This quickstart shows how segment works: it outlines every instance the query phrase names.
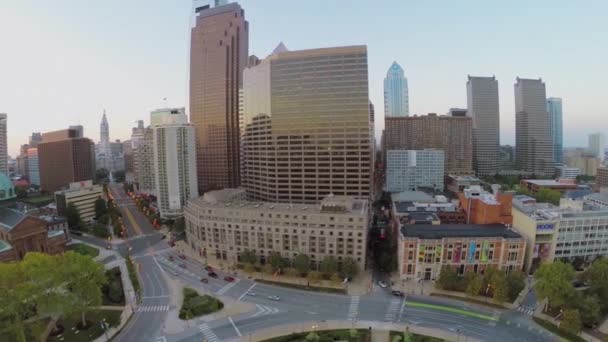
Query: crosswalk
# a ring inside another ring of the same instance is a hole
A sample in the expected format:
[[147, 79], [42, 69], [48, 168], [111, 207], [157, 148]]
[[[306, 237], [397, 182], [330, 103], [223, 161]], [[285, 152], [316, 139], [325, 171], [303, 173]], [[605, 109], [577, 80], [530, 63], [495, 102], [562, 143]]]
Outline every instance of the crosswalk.
[[385, 321], [389, 322], [394, 321], [397, 317], [401, 302], [401, 298], [393, 298], [390, 303], [386, 313], [385, 316]]
[[517, 310], [518, 311], [523, 313], [529, 316], [532, 316], [534, 313], [534, 309], [526, 306], [519, 306]]
[[351, 320], [357, 319], [356, 318], [358, 314], [358, 310], [360, 301], [360, 296], [352, 296], [348, 312], [348, 318]]
[[221, 288], [217, 291], [214, 293], [217, 295], [224, 295], [224, 294], [238, 283], [240, 282], [240, 279], [236, 279], [238, 280], [229, 283]]
[[256, 307], [257, 311], [250, 317], [255, 317], [273, 314], [275, 314], [279, 312], [279, 309], [271, 307], [266, 306], [264, 305], [256, 304]]
[[205, 339], [205, 341], [210, 342], [220, 342], [220, 340], [217, 336], [208, 325], [203, 323], [204, 324], [199, 325], [198, 328], [200, 332], [204, 335]]
[[156, 306], [139, 306], [141, 307], [137, 308], [137, 312], [157, 312], [168, 311], [170, 310], [170, 306], [168, 305], [160, 305]]
[[156, 338], [156, 342], [167, 342], [167, 340], [165, 336], [161, 336]]

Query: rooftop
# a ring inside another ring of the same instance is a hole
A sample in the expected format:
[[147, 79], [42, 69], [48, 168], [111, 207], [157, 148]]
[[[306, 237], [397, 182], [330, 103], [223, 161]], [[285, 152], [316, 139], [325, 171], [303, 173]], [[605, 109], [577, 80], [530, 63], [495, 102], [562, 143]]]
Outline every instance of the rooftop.
[[575, 180], [571, 179], [556, 179], [558, 180], [552, 179], [528, 179], [522, 181], [525, 182], [539, 186], [572, 186], [576, 187], [576, 183]]
[[0, 252], [4, 252], [12, 249], [12, 247], [7, 241], [1, 240], [0, 241]]
[[436, 200], [432, 196], [420, 191], [402, 191], [404, 192], [395, 193], [391, 195], [392, 202], [419, 202], [434, 203]]
[[47, 234], [48, 238], [51, 238], [60, 236], [65, 235], [64, 231], [62, 230], [49, 230]]
[[26, 216], [26, 215], [18, 211], [8, 208], [0, 207], [0, 228], [9, 231], [22, 221]]
[[461, 238], [472, 238], [476, 237], [485, 238], [495, 237], [512, 238], [522, 238], [516, 231], [509, 229], [505, 225], [497, 224], [482, 225], [476, 224], [440, 224], [438, 225], [406, 225], [401, 228], [401, 234], [405, 237], [415, 237], [423, 239]]

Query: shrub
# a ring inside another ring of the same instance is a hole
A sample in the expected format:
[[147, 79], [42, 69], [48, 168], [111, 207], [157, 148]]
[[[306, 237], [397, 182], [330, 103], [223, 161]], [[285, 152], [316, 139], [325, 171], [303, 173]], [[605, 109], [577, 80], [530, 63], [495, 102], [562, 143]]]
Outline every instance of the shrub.
[[199, 316], [204, 315], [218, 311], [223, 308], [223, 303], [217, 299], [208, 295], [201, 296], [194, 290], [190, 288], [183, 288], [184, 298], [179, 314], [179, 319], [188, 320]]

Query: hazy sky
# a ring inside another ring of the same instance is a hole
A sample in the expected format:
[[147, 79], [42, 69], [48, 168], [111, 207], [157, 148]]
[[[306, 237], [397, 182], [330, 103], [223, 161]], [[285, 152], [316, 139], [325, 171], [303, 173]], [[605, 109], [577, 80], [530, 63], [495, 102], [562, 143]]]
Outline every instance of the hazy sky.
[[[588, 132], [608, 129], [606, 82], [608, 78], [608, 1], [526, 1], [326, 0], [290, 1], [268, 0], [242, 0], [250, 25], [250, 53], [263, 58], [282, 40], [290, 50], [345, 45], [368, 44], [370, 96], [377, 113], [377, 132], [382, 125], [383, 111], [382, 80], [393, 59], [402, 64], [409, 82], [410, 112], [420, 114], [431, 112], [443, 114], [451, 107], [466, 107], [466, 75], [496, 75], [499, 82], [501, 117], [501, 143], [514, 143], [514, 121], [513, 84], [516, 77], [541, 78], [546, 82], [548, 96], [562, 97], [564, 102], [564, 146], [586, 145]], [[162, 98], [167, 97], [169, 106], [187, 106], [188, 88], [188, 53], [190, 18], [193, 5], [191, 0], [52, 0], [0, 0], [0, 111], [8, 114], [9, 153], [13, 155], [32, 132], [62, 129], [71, 124], [85, 125], [85, 135], [97, 141], [102, 110], [107, 109], [111, 139], [127, 139], [136, 119], [145, 119], [149, 124], [149, 111], [164, 105]]]

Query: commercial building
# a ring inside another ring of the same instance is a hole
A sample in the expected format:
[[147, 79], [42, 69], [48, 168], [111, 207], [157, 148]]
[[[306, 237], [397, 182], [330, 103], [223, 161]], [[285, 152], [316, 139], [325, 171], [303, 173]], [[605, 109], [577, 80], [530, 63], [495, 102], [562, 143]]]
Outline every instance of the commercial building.
[[135, 172], [135, 176], [138, 186], [138, 191], [141, 192], [154, 195], [156, 192], [156, 185], [154, 165], [154, 138], [152, 129], [149, 127], [144, 129], [142, 138], [139, 142], [134, 158], [136, 167]]
[[547, 110], [549, 114], [550, 120], [552, 140], [554, 161], [557, 165], [563, 163], [563, 123], [562, 100], [563, 99], [555, 97], [551, 97], [547, 99]]
[[525, 179], [520, 181], [520, 185], [528, 189], [532, 195], [537, 195], [538, 191], [544, 188], [545, 189], [555, 190], [563, 193], [567, 191], [577, 189], [577, 185], [575, 179]]
[[92, 141], [87, 138], [78, 138], [78, 130], [69, 129], [45, 133], [42, 136], [42, 141], [37, 145], [38, 153], [40, 173], [40, 183], [42, 191], [53, 192], [66, 187], [72, 182], [79, 182], [94, 179], [95, 173], [95, 166], [94, 145]]
[[557, 172], [557, 176], [561, 179], [575, 179], [580, 175], [581, 171], [579, 168], [573, 167], [569, 167], [565, 165], [561, 165], [556, 167]]
[[432, 150], [390, 150], [386, 151], [386, 191], [391, 192], [414, 191], [420, 188], [427, 188], [439, 191], [443, 191], [444, 185], [444, 152], [441, 150]]
[[395, 61], [389, 68], [384, 79], [384, 101], [385, 117], [405, 117], [409, 116], [409, 95], [407, 78], [405, 77], [403, 68]]
[[608, 188], [608, 166], [602, 166], [597, 168], [597, 172], [595, 181], [595, 185], [598, 191], [602, 188]]
[[466, 216], [466, 223], [471, 224], [498, 224], [509, 225], [513, 223], [512, 210], [513, 192], [504, 193], [499, 191], [497, 187], [494, 188], [494, 192], [490, 193], [484, 190], [479, 186], [472, 186], [462, 191], [458, 196], [460, 209], [464, 211]]
[[588, 150], [580, 148], [576, 149], [569, 149], [565, 152], [564, 161], [567, 166], [576, 168], [580, 169], [580, 174], [588, 176], [596, 176], [597, 168], [601, 166], [601, 160], [590, 154]]
[[31, 252], [38, 252], [52, 254], [58, 254], [64, 252], [67, 239], [66, 231], [62, 230], [50, 230], [46, 221], [42, 219], [27, 215], [19, 211], [7, 208], [0, 207], [0, 262], [6, 262], [22, 260], [26, 253]]
[[28, 172], [27, 176], [30, 184], [35, 185], [40, 185], [40, 171], [38, 153], [38, 148], [28, 148], [27, 151], [27, 159], [28, 166], [27, 168]]
[[103, 197], [103, 189], [101, 185], [94, 185], [90, 179], [86, 181], [76, 182], [70, 183], [68, 189], [55, 192], [55, 200], [58, 214], [65, 216], [67, 206], [71, 203], [75, 206], [79, 213], [82, 222], [90, 222], [95, 216], [95, 208], [94, 203], [98, 198]]
[[467, 101], [468, 107], [467, 114], [473, 118], [473, 168], [478, 176], [487, 175], [495, 175], [498, 170], [498, 160], [500, 141], [499, 100], [498, 89], [498, 83], [495, 77], [486, 77], [468, 76], [467, 87]]
[[506, 226], [497, 224], [490, 225], [445, 224], [435, 225], [413, 224], [401, 226], [399, 235], [398, 248], [399, 278], [405, 281], [434, 280], [438, 278], [442, 267], [448, 266], [456, 270], [458, 274], [462, 275], [466, 272], [483, 273], [489, 267], [508, 271], [521, 270], [524, 264], [526, 241], [521, 235]]
[[589, 134], [588, 139], [588, 149], [593, 157], [601, 160], [604, 155], [605, 141], [605, 135], [600, 132], [596, 132], [598, 133]]
[[473, 186], [479, 186], [482, 180], [474, 176], [462, 175], [464, 176], [456, 175], [448, 175], [446, 179], [446, 186], [447, 190], [455, 194], [463, 192], [465, 188], [469, 188]]
[[184, 108], [166, 108], [151, 112], [151, 126], [153, 138], [154, 173], [156, 188], [157, 204], [162, 218], [175, 218], [183, 215], [183, 207], [189, 199], [198, 197], [198, 191], [196, 167], [195, 132], [194, 126], [188, 123]]
[[445, 175], [473, 175], [472, 160], [472, 117], [438, 116], [433, 113], [426, 116], [394, 117], [385, 117], [385, 123], [384, 142], [383, 151], [395, 149], [415, 150], [434, 149], [443, 150], [445, 155]]
[[300, 253], [309, 255], [312, 269], [316, 269], [325, 256], [334, 256], [340, 264], [345, 258], [353, 258], [361, 270], [365, 269], [368, 227], [370, 218], [368, 201], [344, 196], [328, 196], [317, 205], [258, 202], [246, 200], [246, 192], [241, 189], [226, 189], [207, 193], [203, 196], [189, 201], [184, 210], [186, 222], [186, 234], [189, 245], [199, 255], [234, 264], [239, 263], [241, 253], [247, 250], [255, 252], [259, 257], [260, 263], [265, 264], [271, 253], [278, 252], [291, 262]]
[[234, 187], [240, 185], [239, 146], [239, 89], [243, 86], [242, 73], [248, 58], [248, 47], [249, 25], [245, 18], [245, 13], [238, 3], [218, 4], [212, 8], [207, 5], [196, 8], [196, 22], [191, 32], [190, 77], [190, 119], [196, 130], [198, 185], [202, 193], [210, 190]]
[[4, 173], [8, 175], [8, 155], [7, 134], [7, 114], [3, 113], [0, 113], [0, 172]]
[[540, 79], [524, 79], [518, 77], [514, 86], [515, 92], [516, 122], [516, 167], [520, 170], [543, 176], [551, 176], [554, 174], [553, 145], [553, 139], [551, 133], [552, 128], [549, 114], [547, 111], [545, 83]]
[[365, 199], [370, 198], [373, 152], [370, 130], [367, 55], [366, 46], [350, 46], [296, 51], [278, 50], [255, 66], [245, 69], [243, 95], [245, 127], [242, 140], [243, 184], [251, 199], [275, 202], [292, 203], [317, 203], [330, 193]]
[[465, 223], [466, 219], [465, 212], [454, 203], [450, 202], [443, 196], [439, 195], [434, 197], [420, 191], [406, 191], [397, 193], [391, 195], [392, 206], [391, 207], [391, 216], [392, 220], [391, 224], [394, 236], [397, 236], [399, 227], [408, 224], [452, 224]]

